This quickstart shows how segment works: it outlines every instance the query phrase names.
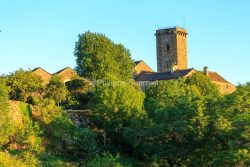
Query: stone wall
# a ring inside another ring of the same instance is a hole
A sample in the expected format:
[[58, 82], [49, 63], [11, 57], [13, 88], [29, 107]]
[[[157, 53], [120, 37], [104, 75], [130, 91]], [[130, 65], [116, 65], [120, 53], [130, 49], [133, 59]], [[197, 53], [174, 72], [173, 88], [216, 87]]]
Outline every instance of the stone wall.
[[187, 34], [185, 30], [184, 29], [176, 28], [177, 37], [176, 35], [177, 41], [176, 39], [177, 43], [177, 61], [178, 69], [183, 70], [181, 69], [186, 69], [188, 68], [187, 61], [187, 47], [186, 36]]
[[43, 84], [46, 84], [44, 85], [48, 84], [52, 76], [50, 75], [52, 74], [50, 74], [41, 68], [38, 68], [34, 70], [33, 73], [34, 74], [40, 77], [41, 77], [41, 78], [43, 82]]
[[235, 90], [236, 92], [236, 87], [233, 85], [229, 83], [225, 83], [212, 81], [212, 83], [213, 83], [218, 86], [219, 89], [221, 93], [227, 95], [225, 94], [230, 94], [234, 92]]
[[181, 28], [176, 27], [172, 28], [162, 29], [156, 31], [156, 38], [157, 58], [157, 71], [160, 72], [167, 72], [171, 71], [171, 66], [176, 63], [179, 70], [180, 69], [186, 69], [188, 68], [187, 63], [187, 53], [186, 34], [187, 36], [186, 30], [185, 30]]
[[23, 118], [20, 108], [20, 102], [18, 101], [14, 101], [10, 100], [9, 103], [10, 116], [11, 120], [14, 124], [22, 125], [23, 123]]
[[141, 73], [142, 72], [154, 72], [151, 68], [142, 61], [143, 62], [141, 62], [137, 65], [135, 67], [133, 72], [133, 76], [135, 77]]
[[65, 83], [71, 80], [72, 80], [73, 77], [77, 76], [76, 72], [72, 69], [68, 67], [69, 68], [66, 68], [58, 73], [58, 74], [61, 78], [63, 83]]

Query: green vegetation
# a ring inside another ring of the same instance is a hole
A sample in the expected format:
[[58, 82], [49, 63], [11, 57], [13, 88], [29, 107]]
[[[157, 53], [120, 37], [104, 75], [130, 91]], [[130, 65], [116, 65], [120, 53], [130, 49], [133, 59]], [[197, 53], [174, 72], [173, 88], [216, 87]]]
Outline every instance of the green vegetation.
[[92, 85], [89, 81], [84, 78], [80, 77], [75, 77], [70, 81], [66, 83], [67, 88], [69, 93], [65, 102], [63, 105], [68, 108], [79, 109], [85, 109], [90, 107], [90, 103], [91, 95], [90, 91], [92, 87]]
[[134, 64], [130, 56], [129, 50], [125, 48], [122, 44], [116, 44], [106, 37], [105, 35], [96, 33], [87, 32], [79, 35], [79, 39], [75, 45], [75, 52], [74, 52], [76, 59], [77, 66], [76, 69], [81, 76], [93, 79], [93, 80], [104, 79], [108, 77], [116, 77], [122, 80], [127, 81], [132, 78], [132, 75]]
[[8, 95], [8, 91], [9, 91], [7, 87], [4, 79], [0, 78], [0, 137], [0, 145], [3, 145], [8, 139], [10, 132], [11, 134], [12, 129], [10, 127], [10, 113], [9, 108]]
[[43, 89], [42, 83], [41, 79], [33, 74], [32, 71], [25, 71], [22, 69], [18, 70], [16, 72], [9, 75], [7, 80], [5, 84], [11, 88], [10, 90], [9, 97], [14, 100], [27, 102], [30, 97], [31, 99], [40, 95], [40, 93]]
[[57, 103], [58, 107], [60, 103], [66, 100], [66, 99], [68, 92], [68, 91], [64, 83], [62, 83], [60, 76], [56, 75], [53, 75], [48, 85], [47, 86], [45, 93], [45, 97], [49, 99], [53, 99]]
[[7, 167], [12, 167], [16, 166], [21, 167], [26, 167], [26, 164], [20, 160], [15, 157], [14, 157], [9, 154], [4, 152], [0, 152], [0, 166]]
[[[81, 76], [97, 79], [94, 85], [84, 78], [76, 77], [64, 85], [58, 76], [54, 76], [48, 85], [43, 86], [40, 78], [33, 75], [31, 71], [19, 70], [5, 77], [0, 79], [0, 166], [6, 167], [19, 166], [81, 166], [94, 167], [98, 166], [117, 167], [140, 166], [156, 167], [161, 166], [167, 167], [188, 166], [196, 167], [219, 166], [250, 166], [250, 83], [239, 85], [236, 92], [228, 95], [221, 95], [216, 86], [202, 73], [197, 73], [187, 78], [183, 79], [157, 82], [142, 92], [138, 85], [131, 79], [133, 62], [127, 49], [120, 45], [115, 44], [102, 34], [87, 32], [79, 36], [79, 40], [76, 44], [75, 53], [77, 61], [77, 70]], [[81, 109], [90, 109], [85, 113], [75, 114], [73, 120], [64, 108]]]
[[101, 156], [98, 155], [93, 159], [87, 163], [86, 167], [95, 167], [99, 166], [106, 167], [130, 167], [130, 165], [122, 164], [122, 162], [120, 162], [119, 157], [120, 159], [119, 155], [113, 156], [112, 154], [104, 152]]

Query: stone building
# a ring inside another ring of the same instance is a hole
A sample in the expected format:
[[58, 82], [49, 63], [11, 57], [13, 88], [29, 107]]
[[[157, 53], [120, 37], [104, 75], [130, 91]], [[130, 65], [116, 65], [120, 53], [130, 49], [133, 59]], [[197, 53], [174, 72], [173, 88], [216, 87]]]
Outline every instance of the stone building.
[[141, 73], [144, 72], [155, 72], [142, 60], [138, 61], [135, 61], [135, 66], [133, 72], [133, 76], [135, 77]]
[[[188, 77], [198, 71], [193, 68], [188, 68], [187, 45], [186, 38], [188, 34], [185, 29], [178, 27], [171, 27], [173, 28], [168, 28], [156, 30], [156, 39], [157, 61], [157, 72], [148, 69], [151, 69], [144, 61], [142, 66], [136, 62], [134, 69], [134, 78], [141, 86], [144, 90], [149, 84], [154, 83], [154, 81], [175, 79]], [[237, 89], [235, 86], [226, 80], [216, 72], [212, 72], [208, 71], [208, 67], [204, 67], [203, 71], [204, 75], [207, 75], [213, 83], [217, 85], [222, 94], [228, 94], [233, 92]]]
[[[135, 62], [135, 66], [133, 71], [133, 75], [136, 82], [140, 84], [143, 90], [150, 84], [160, 80], [166, 80], [184, 78], [188, 77], [192, 75], [198, 71], [193, 68], [188, 68], [187, 44], [186, 40], [188, 32], [184, 28], [176, 27], [171, 28], [167, 28], [161, 29], [156, 30], [156, 39], [157, 61], [157, 72], [155, 72], [142, 60]], [[52, 76], [53, 75], [58, 75], [62, 78], [62, 82], [66, 83], [76, 76], [77, 76], [76, 72], [71, 68], [67, 67], [53, 74], [49, 73], [45, 70], [39, 67], [33, 70], [33, 73], [41, 77], [44, 82], [44, 84], [48, 84]], [[217, 85], [222, 94], [227, 94], [231, 93], [237, 90], [235, 86], [226, 80], [220, 75], [216, 72], [212, 72], [208, 71], [208, 67], [204, 67], [203, 71], [204, 75], [208, 76], [213, 83]]]
[[235, 90], [236, 92], [236, 87], [232, 84], [226, 80], [220, 75], [216, 72], [212, 72], [208, 71], [208, 67], [205, 66], [203, 71], [204, 75], [207, 75], [214, 84], [217, 85], [221, 93], [225, 94], [229, 94], [234, 92]]
[[60, 76], [63, 83], [65, 83], [71, 80], [75, 77], [77, 76], [77, 74], [72, 68], [68, 67], [65, 68], [55, 73], [51, 74], [42, 68], [41, 67], [37, 67], [39, 68], [36, 68], [32, 71], [33, 73], [34, 74], [40, 77], [41, 77], [42, 80], [45, 85], [47, 85], [52, 77], [54, 75], [58, 75]]
[[174, 65], [178, 67], [178, 69], [182, 70], [183, 69], [187, 69], [187, 48], [186, 39], [187, 33], [185, 29], [177, 27], [173, 27], [173, 28], [162, 29], [156, 30], [156, 39], [157, 59], [157, 71], [160, 72], [167, 72], [171, 71], [171, 67]]
[[59, 75], [62, 80], [63, 83], [65, 83], [71, 80], [75, 77], [77, 76], [77, 74], [72, 68], [68, 67], [67, 67], [53, 74], [55, 75]]
[[51, 74], [42, 68], [41, 67], [37, 67], [39, 68], [34, 68], [36, 69], [32, 70], [33, 74], [37, 75], [37, 76], [41, 77], [42, 80], [44, 85], [47, 85], [49, 82], [52, 76]]

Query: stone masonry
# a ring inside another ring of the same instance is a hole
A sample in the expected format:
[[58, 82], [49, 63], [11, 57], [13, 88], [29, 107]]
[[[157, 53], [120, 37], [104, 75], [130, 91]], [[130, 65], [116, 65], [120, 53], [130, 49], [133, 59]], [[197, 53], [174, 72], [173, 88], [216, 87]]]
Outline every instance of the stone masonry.
[[175, 28], [170, 28], [160, 29], [156, 30], [156, 37], [157, 57], [157, 71], [160, 72], [170, 72], [173, 65], [177, 65], [177, 69], [181, 70], [186, 69], [188, 68], [187, 61], [187, 46], [186, 39], [187, 33], [185, 29], [178, 27], [173, 27]]

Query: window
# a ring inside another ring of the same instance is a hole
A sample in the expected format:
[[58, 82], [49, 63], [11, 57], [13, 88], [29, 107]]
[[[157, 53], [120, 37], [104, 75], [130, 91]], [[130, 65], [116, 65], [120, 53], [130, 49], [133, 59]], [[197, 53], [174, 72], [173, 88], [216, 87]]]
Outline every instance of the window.
[[170, 47], [168, 43], [166, 46], [167, 47], [167, 51], [169, 51]]

